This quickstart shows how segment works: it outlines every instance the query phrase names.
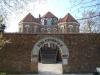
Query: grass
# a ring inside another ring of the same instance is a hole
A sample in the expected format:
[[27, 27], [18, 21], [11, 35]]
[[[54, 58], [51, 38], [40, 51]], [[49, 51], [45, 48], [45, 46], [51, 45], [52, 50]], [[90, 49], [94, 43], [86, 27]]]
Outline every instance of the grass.
[[8, 75], [6, 73], [0, 72], [0, 75]]

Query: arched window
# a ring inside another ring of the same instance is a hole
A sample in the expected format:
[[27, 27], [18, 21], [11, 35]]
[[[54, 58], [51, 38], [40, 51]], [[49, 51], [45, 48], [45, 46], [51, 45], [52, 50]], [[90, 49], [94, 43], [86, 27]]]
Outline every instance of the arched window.
[[57, 28], [53, 28], [53, 32], [57, 32]]
[[42, 26], [43, 25], [47, 25], [47, 18], [42, 18], [41, 21]]
[[68, 32], [73, 32], [73, 25], [69, 25], [68, 28]]
[[76, 28], [76, 32], [80, 31], [79, 30], [79, 26], [77, 24]]
[[41, 19], [41, 24], [44, 25], [44, 19]]
[[61, 32], [65, 33], [64, 32], [65, 28], [64, 30], [64, 25], [61, 25]]
[[45, 28], [41, 28], [41, 32], [45, 32]]
[[34, 26], [34, 33], [38, 32], [37, 31], [37, 26]]
[[20, 26], [19, 31], [20, 32], [22, 32], [22, 28]]
[[21, 25], [19, 25], [19, 32], [23, 32], [23, 26]]
[[26, 28], [25, 32], [28, 33], [30, 29], [30, 25], [25, 25], [25, 30]]
[[47, 32], [50, 33], [51, 32], [51, 28], [47, 28]]
[[47, 21], [47, 25], [51, 25], [52, 23], [52, 18], [48, 18]]
[[47, 21], [48, 20], [44, 19], [44, 25], [47, 25]]

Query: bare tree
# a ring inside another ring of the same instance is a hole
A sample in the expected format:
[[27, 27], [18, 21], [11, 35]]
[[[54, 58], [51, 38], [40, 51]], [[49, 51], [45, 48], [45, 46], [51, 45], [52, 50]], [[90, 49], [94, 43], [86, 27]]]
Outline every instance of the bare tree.
[[38, 1], [40, 4], [41, 1], [45, 1], [43, 0], [0, 0], [0, 15], [2, 15], [4, 19], [4, 20], [8, 18], [7, 17], [10, 13], [10, 15], [14, 13], [14, 11], [15, 13], [17, 9], [18, 10], [26, 8], [29, 3], [33, 3], [34, 5], [34, 2]]
[[[15, 17], [15, 19], [19, 20], [18, 16], [24, 13], [25, 12], [31, 12], [29, 11], [34, 12], [36, 3], [40, 3], [39, 4], [44, 2], [47, 0], [0, 0], [0, 15], [2, 15], [3, 19], [3, 24], [7, 25], [6, 26], [6, 27], [5, 31], [11, 27], [10, 23], [12, 23], [10, 21], [11, 17]], [[30, 3], [32, 5], [30, 9]], [[16, 18], [15, 16], [16, 14]]]
[[1, 14], [0, 16], [0, 26], [2, 24], [3, 20], [3, 18]]
[[82, 28], [81, 27], [82, 32], [89, 33], [99, 33], [100, 24], [99, 20], [100, 22], [100, 16], [98, 15], [99, 14], [93, 11], [88, 11], [83, 13], [83, 17]]
[[77, 20], [79, 21], [81, 25], [80, 26], [80, 30], [81, 32], [90, 33], [100, 33], [100, 9], [99, 11], [100, 7], [100, 1], [98, 0], [76, 0], [78, 1], [74, 0], [70, 0], [71, 6], [71, 10], [72, 14], [73, 12], [77, 12], [75, 13], [77, 16], [77, 13], [81, 15], [83, 15], [78, 18], [76, 15]]

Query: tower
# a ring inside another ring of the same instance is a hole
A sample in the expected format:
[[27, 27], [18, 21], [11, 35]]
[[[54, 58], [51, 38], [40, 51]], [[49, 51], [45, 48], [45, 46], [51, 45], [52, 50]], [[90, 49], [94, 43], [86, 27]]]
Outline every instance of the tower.
[[61, 31], [59, 32], [66, 33], [78, 33], [79, 31], [79, 27], [80, 25], [76, 19], [75, 21], [75, 19], [69, 12], [68, 14], [63, 17], [65, 18], [59, 19], [58, 24], [58, 25]]
[[47, 12], [46, 14], [41, 17], [39, 14], [39, 18], [36, 18], [33, 16], [32, 15], [30, 12], [28, 15], [27, 14], [25, 18], [22, 18], [24, 19], [20, 21], [19, 26], [19, 32], [26, 33], [45, 33], [50, 34], [48, 33], [52, 34], [53, 32], [53, 34], [58, 33], [78, 33], [79, 31], [79, 27], [80, 25], [76, 19], [69, 13], [62, 18], [58, 20], [58, 19], [55, 15], [50, 12]]

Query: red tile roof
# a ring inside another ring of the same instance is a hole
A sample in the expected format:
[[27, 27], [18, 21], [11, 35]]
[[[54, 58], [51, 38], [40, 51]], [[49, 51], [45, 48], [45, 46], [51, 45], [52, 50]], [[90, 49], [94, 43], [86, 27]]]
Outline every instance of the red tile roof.
[[53, 18], [53, 17], [57, 18], [55, 15], [50, 12], [48, 12], [42, 17], [45, 18]]
[[38, 20], [40, 19], [33, 17], [31, 13], [30, 13], [25, 16], [27, 17], [25, 17], [20, 21], [23, 22], [35, 22], [39, 23]]
[[64, 22], [77, 22], [78, 24], [78, 22], [69, 12], [64, 18], [60, 19], [59, 18], [59, 23]]

